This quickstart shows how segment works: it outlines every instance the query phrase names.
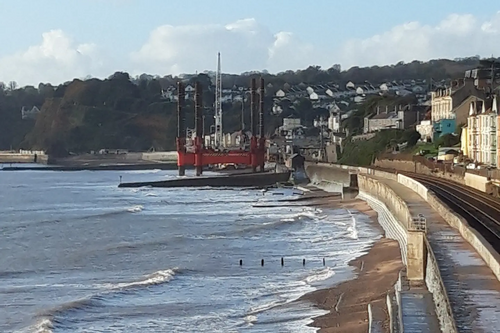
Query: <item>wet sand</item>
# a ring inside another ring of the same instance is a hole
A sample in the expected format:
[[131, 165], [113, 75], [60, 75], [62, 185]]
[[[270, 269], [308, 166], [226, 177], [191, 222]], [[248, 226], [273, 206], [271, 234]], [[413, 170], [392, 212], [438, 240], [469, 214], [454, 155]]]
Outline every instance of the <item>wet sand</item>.
[[[386, 300], [387, 292], [393, 289], [398, 277], [399, 272], [403, 266], [398, 241], [382, 238], [373, 244], [368, 253], [348, 263], [354, 268], [356, 276], [353, 280], [346, 281], [326, 289], [318, 290], [303, 296], [301, 300], [309, 301], [320, 308], [331, 312], [327, 314], [316, 318], [310, 326], [320, 328], [319, 333], [336, 333], [343, 332], [347, 333], [368, 332], [368, 317], [367, 306], [371, 302], [374, 318], [384, 322], [384, 331], [389, 332], [389, 323], [387, 315]], [[319, 198], [311, 200], [310, 204], [314, 206], [320, 206], [332, 208], [344, 208], [358, 211], [369, 216], [377, 227], [384, 233], [377, 221], [377, 213], [370, 208], [366, 202], [357, 199], [345, 200], [338, 198]]]

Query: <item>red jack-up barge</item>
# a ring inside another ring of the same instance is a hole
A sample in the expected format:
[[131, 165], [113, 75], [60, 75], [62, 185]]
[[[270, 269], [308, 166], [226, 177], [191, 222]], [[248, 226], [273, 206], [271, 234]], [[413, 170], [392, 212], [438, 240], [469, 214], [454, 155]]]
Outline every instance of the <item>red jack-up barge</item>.
[[[251, 88], [250, 92], [251, 100], [251, 131], [250, 146], [249, 150], [241, 149], [226, 149], [222, 147], [205, 147], [203, 137], [203, 117], [202, 88], [199, 82], [195, 82], [195, 132], [194, 145], [190, 146], [186, 145], [186, 135], [185, 114], [184, 110], [185, 104], [185, 88], [182, 82], [178, 82], [178, 129], [177, 138], [178, 170], [180, 176], [184, 176], [185, 172], [186, 166], [194, 166], [196, 171], [197, 176], [202, 175], [203, 167], [208, 165], [225, 164], [229, 163], [251, 165], [253, 172], [259, 171], [264, 172], [266, 144], [266, 140], [264, 136], [264, 80], [260, 77], [260, 87], [257, 94], [256, 78], [251, 79]], [[259, 95], [259, 108], [257, 111], [257, 95]], [[257, 117], [259, 122], [259, 132], [257, 135]], [[219, 128], [216, 119], [216, 136]], [[216, 110], [216, 113], [221, 110]]]
[[[194, 141], [191, 145], [192, 137], [187, 144], [184, 107], [185, 101], [185, 91], [182, 83], [178, 83], [178, 131], [177, 136], [178, 170], [180, 176], [184, 176], [186, 166], [194, 166], [196, 170], [196, 175], [201, 176], [204, 166], [218, 164], [230, 163], [251, 165], [254, 173], [248, 173], [209, 177], [184, 177], [175, 179], [146, 182], [122, 183], [118, 187], [199, 187], [203, 186], [218, 187], [266, 187], [289, 181], [290, 171], [264, 173], [265, 154], [264, 119], [264, 81], [260, 78], [259, 105], [261, 105], [257, 111], [257, 96], [256, 79], [251, 80], [251, 130], [250, 149], [224, 149], [220, 143], [222, 138], [221, 109], [216, 110], [216, 136], [219, 135], [218, 140], [219, 144], [214, 147], [205, 147], [203, 140], [202, 89], [198, 81], [195, 85], [195, 136]], [[259, 138], [257, 134], [257, 117], [259, 121]], [[216, 102], [216, 108], [221, 105]], [[262, 173], [255, 173], [258, 169]]]

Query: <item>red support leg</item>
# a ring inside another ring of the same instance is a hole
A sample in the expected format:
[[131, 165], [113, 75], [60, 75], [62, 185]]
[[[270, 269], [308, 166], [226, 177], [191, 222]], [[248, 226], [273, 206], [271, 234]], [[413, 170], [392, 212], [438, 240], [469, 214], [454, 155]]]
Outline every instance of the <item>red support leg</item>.
[[202, 149], [201, 138], [197, 137], [195, 139], [195, 159], [194, 163], [196, 171], [196, 176], [201, 176], [203, 172], [203, 153]]
[[178, 162], [178, 172], [179, 176], [184, 176], [185, 174], [185, 147], [184, 142], [185, 138], [177, 138], [177, 142]]
[[250, 151], [251, 153], [251, 158], [252, 172], [256, 172], [257, 170], [257, 166], [259, 165], [258, 156], [258, 146], [257, 139], [254, 135], [251, 139]]
[[259, 142], [259, 160], [260, 172], [264, 172], [265, 170], [265, 155], [266, 149], [265, 145], [266, 141], [265, 137], [260, 137]]

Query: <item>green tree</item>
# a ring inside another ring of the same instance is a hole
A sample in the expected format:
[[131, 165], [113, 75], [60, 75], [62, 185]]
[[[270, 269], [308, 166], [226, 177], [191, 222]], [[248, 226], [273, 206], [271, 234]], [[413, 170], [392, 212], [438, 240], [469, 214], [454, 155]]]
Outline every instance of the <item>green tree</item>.
[[436, 148], [443, 147], [452, 147], [460, 143], [460, 137], [456, 135], [452, 134], [445, 134], [436, 140], [435, 145]]

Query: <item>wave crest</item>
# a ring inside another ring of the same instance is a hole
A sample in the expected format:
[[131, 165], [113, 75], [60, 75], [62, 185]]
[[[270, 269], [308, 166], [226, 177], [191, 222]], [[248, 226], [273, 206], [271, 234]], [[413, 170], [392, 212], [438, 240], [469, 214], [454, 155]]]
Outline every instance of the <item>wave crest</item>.
[[172, 269], [161, 270], [148, 275], [143, 279], [138, 281], [127, 283], [119, 283], [112, 285], [112, 290], [121, 289], [125, 289], [135, 287], [146, 286], [157, 285], [165, 283], [171, 280], [174, 276], [176, 274], [177, 268]]
[[173, 279], [173, 278], [179, 270], [177, 267], [172, 269], [160, 270], [146, 276], [138, 281], [117, 283], [113, 283], [98, 285], [105, 290], [99, 293], [90, 295], [86, 297], [62, 304], [45, 312], [40, 314], [38, 322], [26, 330], [18, 333], [30, 332], [37, 333], [51, 333], [57, 324], [56, 318], [62, 316], [68, 312], [91, 308], [97, 308], [103, 306], [103, 303], [107, 298], [123, 291], [135, 288], [146, 287], [166, 283]]

